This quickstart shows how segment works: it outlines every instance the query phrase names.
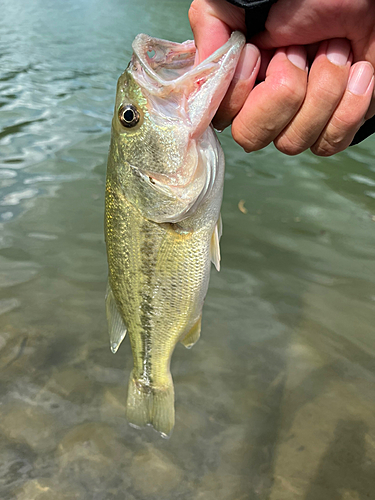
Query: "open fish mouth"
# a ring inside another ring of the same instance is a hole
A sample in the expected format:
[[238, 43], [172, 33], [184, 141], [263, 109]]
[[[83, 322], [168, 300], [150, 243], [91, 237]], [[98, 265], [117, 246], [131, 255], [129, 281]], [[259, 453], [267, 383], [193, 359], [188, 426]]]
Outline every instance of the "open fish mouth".
[[215, 113], [228, 88], [233, 76], [239, 56], [245, 43], [245, 36], [239, 32], [234, 32], [226, 43], [198, 65], [194, 66], [196, 48], [193, 41], [188, 41], [181, 43], [170, 42], [141, 34], [136, 37], [133, 43], [133, 57], [129, 68], [135, 80], [143, 90], [149, 102], [150, 114], [165, 120], [182, 120], [190, 128], [190, 138], [200, 137], [210, 124]]
[[[182, 82], [193, 77], [198, 87], [205, 83], [210, 76], [202, 74], [202, 71], [207, 73], [207, 69], [211, 69], [210, 73], [212, 73], [213, 67], [223, 66], [223, 58], [227, 59], [232, 58], [233, 53], [241, 51], [244, 43], [244, 36], [239, 32], [234, 32], [226, 44], [221, 47], [205, 60], [198, 65], [194, 67], [196, 51], [194, 41], [189, 40], [182, 43], [172, 42], [156, 38], [143, 34], [139, 34], [135, 39], [132, 46], [134, 52], [132, 60], [133, 65], [137, 60], [144, 70], [158, 85], [159, 91], [163, 92], [162, 87], [178, 86]], [[221, 72], [228, 72], [225, 66]]]
[[145, 71], [159, 84], [163, 85], [173, 82], [182, 77], [193, 68], [195, 59], [196, 49], [194, 42], [189, 40], [183, 43], [170, 42], [148, 36], [144, 34], [140, 34], [135, 39], [133, 43], [133, 49], [135, 56], [139, 61]]

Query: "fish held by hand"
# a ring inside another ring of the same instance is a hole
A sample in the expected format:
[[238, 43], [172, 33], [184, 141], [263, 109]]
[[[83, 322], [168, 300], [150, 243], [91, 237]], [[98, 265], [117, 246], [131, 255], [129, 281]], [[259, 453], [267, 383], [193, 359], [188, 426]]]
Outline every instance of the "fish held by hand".
[[245, 41], [242, 33], [234, 32], [226, 44], [197, 66], [194, 66], [196, 48], [193, 42], [175, 43], [139, 34], [133, 42], [133, 57], [128, 67], [118, 81], [106, 183], [105, 232], [109, 273], [106, 308], [112, 353], [116, 351], [128, 331], [135, 365], [130, 376], [127, 401], [127, 418], [134, 427], [151, 425], [165, 437], [169, 437], [174, 425], [174, 391], [169, 362], [178, 341], [189, 348], [199, 339], [203, 303], [208, 287], [211, 260], [219, 270], [221, 225], [220, 214], [224, 174], [224, 155], [210, 123], [229, 86]]

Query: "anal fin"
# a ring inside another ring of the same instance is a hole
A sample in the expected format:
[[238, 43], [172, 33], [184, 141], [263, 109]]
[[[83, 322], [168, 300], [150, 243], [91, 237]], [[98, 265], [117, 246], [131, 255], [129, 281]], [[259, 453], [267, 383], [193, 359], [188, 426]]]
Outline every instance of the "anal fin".
[[200, 316], [196, 323], [194, 325], [186, 335], [182, 338], [180, 342], [187, 348], [189, 349], [198, 341], [200, 337], [201, 327], [201, 322], [202, 316]]
[[220, 240], [222, 232], [222, 224], [221, 215], [219, 215], [219, 218], [216, 225], [211, 238], [210, 251], [211, 260], [212, 262], [215, 266], [218, 272], [219, 270], [220, 272], [220, 262], [221, 258], [220, 253]]
[[118, 310], [110, 285], [108, 284], [107, 288], [106, 297], [106, 313], [109, 333], [110, 341], [110, 346], [112, 353], [116, 353], [120, 345], [126, 334], [127, 330], [126, 326]]

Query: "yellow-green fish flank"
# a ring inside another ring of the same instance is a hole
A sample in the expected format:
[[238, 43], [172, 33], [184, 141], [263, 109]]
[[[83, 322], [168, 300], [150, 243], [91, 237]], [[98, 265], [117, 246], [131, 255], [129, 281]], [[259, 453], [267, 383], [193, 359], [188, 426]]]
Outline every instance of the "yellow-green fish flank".
[[174, 392], [170, 368], [171, 357], [178, 340], [190, 348], [199, 338], [203, 303], [208, 287], [211, 259], [219, 270], [220, 259], [219, 242], [221, 232], [220, 209], [222, 196], [224, 169], [223, 152], [209, 123], [229, 85], [244, 43], [244, 37], [236, 32], [227, 43], [202, 64], [194, 68], [195, 47], [192, 41], [179, 44], [138, 35], [133, 44], [134, 55], [131, 62], [118, 83], [106, 182], [105, 228], [109, 273], [106, 303], [111, 349], [116, 352], [127, 331], [130, 339], [134, 363], [128, 386], [127, 417], [133, 426], [151, 425], [164, 436], [170, 435], [174, 425]]

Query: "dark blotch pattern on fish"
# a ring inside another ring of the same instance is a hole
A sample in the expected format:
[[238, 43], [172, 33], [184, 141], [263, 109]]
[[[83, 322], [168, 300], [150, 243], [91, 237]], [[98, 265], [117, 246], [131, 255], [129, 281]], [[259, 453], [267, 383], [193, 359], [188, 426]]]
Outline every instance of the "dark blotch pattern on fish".
[[143, 349], [142, 357], [143, 359], [143, 372], [142, 381], [148, 385], [153, 383], [152, 374], [152, 362], [151, 358], [152, 346], [152, 320], [154, 311], [152, 303], [152, 297], [151, 293], [156, 259], [155, 252], [152, 242], [152, 229], [148, 221], [141, 226], [141, 233], [144, 239], [141, 248], [142, 261], [140, 269], [145, 279], [144, 286], [144, 290], [141, 294], [142, 299], [140, 307], [141, 312], [140, 316], [141, 334]]

